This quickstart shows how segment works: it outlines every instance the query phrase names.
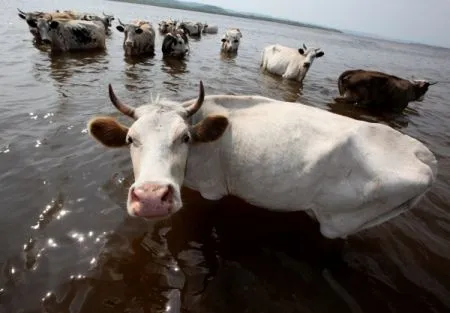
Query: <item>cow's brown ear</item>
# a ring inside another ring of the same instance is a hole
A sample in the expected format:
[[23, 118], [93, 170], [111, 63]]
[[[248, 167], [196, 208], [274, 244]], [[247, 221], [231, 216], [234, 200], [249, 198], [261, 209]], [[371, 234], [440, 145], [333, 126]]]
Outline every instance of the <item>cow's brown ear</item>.
[[128, 131], [127, 127], [117, 122], [114, 118], [108, 117], [98, 117], [91, 120], [88, 124], [88, 128], [90, 135], [105, 146], [114, 148], [119, 147], [123, 147], [127, 145], [126, 138]]
[[204, 119], [192, 127], [191, 130], [192, 141], [195, 143], [202, 142], [209, 142], [214, 141], [221, 137], [227, 128], [229, 123], [228, 119], [224, 116], [216, 115], [214, 116], [209, 116]]

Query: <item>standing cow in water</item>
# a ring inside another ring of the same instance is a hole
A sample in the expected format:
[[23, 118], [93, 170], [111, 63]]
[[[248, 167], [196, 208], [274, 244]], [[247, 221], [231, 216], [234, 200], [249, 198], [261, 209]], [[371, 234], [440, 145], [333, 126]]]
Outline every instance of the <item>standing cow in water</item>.
[[71, 11], [66, 11], [60, 12], [59, 10], [51, 12], [34, 11], [32, 12], [25, 12], [19, 9], [17, 9], [19, 12], [18, 16], [26, 21], [28, 25], [30, 33], [33, 35], [34, 39], [38, 44], [42, 43], [42, 39], [39, 31], [37, 25], [37, 19], [44, 19], [48, 20], [53, 19], [63, 19], [68, 20], [73, 19], [77, 19], [77, 15]]
[[119, 25], [116, 27], [118, 31], [123, 32], [124, 36], [123, 47], [126, 55], [131, 56], [146, 54], [155, 55], [155, 32], [151, 24], [147, 21], [136, 20], [129, 24], [124, 24], [119, 20]]
[[198, 98], [181, 103], [163, 99], [134, 109], [117, 98], [110, 84], [109, 93], [113, 105], [122, 113], [134, 120], [130, 127], [121, 124], [113, 117], [96, 117], [89, 122], [88, 129], [93, 137], [107, 147], [129, 147], [135, 180], [128, 191], [127, 210], [130, 215], [145, 218], [167, 217], [182, 208], [181, 185], [196, 190], [206, 199], [218, 200], [227, 195], [234, 195], [254, 205], [280, 212], [305, 210], [320, 223], [320, 231], [327, 238], [344, 237], [387, 221], [412, 208], [432, 186], [437, 174], [437, 162], [435, 156], [424, 144], [385, 125], [365, 122], [299, 103], [294, 104], [260, 96], [216, 95], [205, 97], [201, 81]]
[[216, 25], [210, 25], [206, 23], [203, 26], [202, 34], [214, 34], [218, 33], [218, 26]]
[[241, 32], [240, 29], [236, 28], [232, 28], [227, 30], [221, 39], [222, 44], [221, 45], [221, 51], [222, 53], [235, 54], [237, 53], [240, 43], [241, 38], [243, 37]]
[[177, 27], [181, 29], [187, 34], [192, 37], [201, 37], [203, 26], [200, 22], [181, 22]]
[[315, 59], [323, 56], [324, 52], [319, 48], [307, 48], [305, 44], [303, 44], [303, 48], [290, 48], [277, 44], [268, 46], [263, 50], [261, 60], [261, 66], [262, 70], [265, 70], [270, 73], [281, 76], [286, 79], [295, 80], [302, 83], [305, 77], [312, 65]]
[[102, 12], [103, 16], [99, 16], [95, 14], [83, 14], [79, 19], [83, 20], [94, 21], [98, 21], [102, 23], [104, 27], [107, 34], [111, 33], [110, 32], [110, 28], [112, 25], [112, 21], [116, 19], [115, 18], [114, 15], [104, 14], [106, 13]]
[[176, 30], [178, 23], [178, 21], [177, 20], [167, 19], [169, 20], [164, 20], [158, 23], [158, 29], [161, 35], [164, 35], [170, 32], [172, 32]]
[[187, 34], [181, 29], [176, 29], [166, 34], [163, 40], [162, 47], [162, 52], [164, 57], [169, 57], [184, 58], [189, 52], [189, 40]]
[[43, 42], [50, 43], [52, 51], [57, 51], [64, 52], [77, 50], [100, 49], [105, 49], [106, 47], [105, 43], [106, 37], [105, 29], [102, 23], [97, 21], [73, 20], [54, 20], [38, 19], [37, 26]]
[[388, 74], [376, 71], [372, 71], [359, 69], [345, 71], [338, 77], [338, 87], [340, 96], [335, 98], [336, 102], [356, 104], [356, 105], [380, 112], [387, 112], [400, 113], [408, 106], [409, 102], [416, 101], [423, 101], [425, 95], [428, 90], [429, 86], [436, 84], [436, 82], [430, 82], [423, 80], [417, 80], [411, 81]]

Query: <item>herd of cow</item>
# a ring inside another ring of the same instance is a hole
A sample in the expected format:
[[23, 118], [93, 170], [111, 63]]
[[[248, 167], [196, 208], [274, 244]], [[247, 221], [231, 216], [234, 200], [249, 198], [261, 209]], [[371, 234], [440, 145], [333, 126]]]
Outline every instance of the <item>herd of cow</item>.
[[[135, 180], [128, 191], [127, 210], [130, 215], [150, 219], [167, 217], [182, 208], [181, 185], [197, 191], [206, 199], [214, 201], [228, 195], [234, 195], [254, 205], [281, 212], [304, 211], [320, 223], [320, 232], [327, 238], [345, 237], [389, 220], [415, 206], [434, 183], [437, 173], [437, 161], [433, 153], [421, 142], [386, 125], [365, 122], [299, 103], [286, 102], [255, 95], [206, 95], [201, 81], [198, 98], [181, 103], [161, 98], [135, 108], [120, 100], [109, 84], [109, 96], [112, 103], [119, 111], [133, 120], [131, 126], [125, 126], [112, 117], [97, 117], [88, 122], [89, 134], [106, 147], [129, 147]], [[115, 17], [109, 15], [79, 14], [69, 11], [47, 13], [39, 12], [20, 12], [19, 16], [26, 20], [36, 40], [61, 50], [66, 51], [82, 46], [86, 48], [104, 47], [105, 35]], [[400, 112], [410, 101], [420, 100], [432, 83], [425, 81], [410, 81], [379, 72], [359, 70], [350, 70], [341, 74], [338, 80], [339, 101], [390, 108]], [[302, 81], [315, 59], [324, 55], [320, 48], [290, 48], [279, 45], [272, 45], [264, 49], [261, 59], [261, 67], [284, 78]], [[168, 20], [159, 23], [159, 30], [165, 37], [162, 48], [164, 55], [181, 56], [187, 52], [188, 36], [199, 36], [203, 33], [217, 33], [217, 27], [206, 25]], [[117, 30], [125, 34], [123, 46], [126, 53], [131, 55], [146, 51], [154, 52], [154, 31], [150, 23], [143, 21], [124, 24], [119, 20]], [[223, 51], [237, 52], [242, 35], [239, 29], [229, 29], [221, 39]]]
[[[49, 44], [53, 52], [59, 51], [64, 52], [77, 50], [100, 49], [106, 49], [106, 39], [115, 16], [103, 13], [103, 17], [92, 13], [78, 12], [70, 10], [47, 12], [38, 11], [26, 12], [18, 9], [20, 18], [25, 20], [34, 39], [37, 44]], [[204, 23], [184, 21], [177, 21], [170, 19], [162, 21], [158, 24], [158, 30], [164, 37], [161, 48], [163, 56], [183, 58], [189, 53], [189, 37], [199, 37], [203, 34], [214, 34], [218, 32], [218, 27]], [[132, 56], [143, 55], [155, 55], [155, 30], [149, 21], [141, 20], [134, 20], [126, 24], [118, 19], [119, 24], [115, 28], [124, 34], [123, 48], [126, 55]], [[228, 29], [222, 37], [222, 51], [226, 53], [232, 53], [237, 51], [242, 34], [239, 29]]]
[[[18, 9], [20, 17], [26, 21], [37, 44], [49, 44], [53, 51], [63, 51], [94, 49], [106, 49], [106, 36], [110, 31], [115, 16], [105, 14], [101, 16], [91, 13], [76, 12], [71, 10], [47, 12], [36, 11], [27, 13]], [[340, 96], [335, 98], [335, 102], [342, 102], [368, 108], [380, 112], [402, 112], [411, 101], [422, 101], [429, 87], [436, 83], [423, 80], [409, 80], [381, 72], [357, 69], [346, 71], [338, 77], [338, 88]], [[314, 60], [323, 56], [324, 52], [319, 48], [307, 48], [305, 44], [300, 48], [293, 48], [276, 44], [265, 47], [262, 52], [260, 65], [261, 69], [273, 74], [302, 83]], [[218, 33], [218, 27], [207, 23], [179, 21], [168, 19], [158, 23], [158, 31], [163, 37], [161, 50], [164, 57], [171, 57], [184, 58], [189, 52], [189, 37], [200, 37], [204, 34], [214, 34]], [[149, 21], [135, 20], [126, 24], [119, 20], [116, 29], [124, 34], [123, 48], [126, 55], [133, 56], [146, 54], [155, 55], [155, 30]], [[221, 53], [236, 54], [242, 37], [242, 32], [237, 28], [229, 28], [221, 38]]]

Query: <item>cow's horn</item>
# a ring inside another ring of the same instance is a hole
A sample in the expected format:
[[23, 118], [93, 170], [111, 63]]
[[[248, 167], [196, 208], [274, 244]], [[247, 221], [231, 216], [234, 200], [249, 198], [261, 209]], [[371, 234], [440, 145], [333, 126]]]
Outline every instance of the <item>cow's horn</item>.
[[201, 107], [203, 103], [205, 94], [204, 89], [204, 87], [202, 81], [200, 81], [199, 91], [199, 95], [196, 102], [195, 103], [188, 106], [186, 108], [187, 117], [189, 117], [196, 113]]
[[437, 83], [439, 82], [435, 81], [431, 81], [433, 82], [429, 82], [430, 87], [432, 85], [438, 84]]
[[120, 25], [124, 26], [125, 24], [122, 23], [120, 19], [118, 19]]
[[110, 83], [109, 85], [109, 93], [110, 99], [114, 106], [122, 113], [134, 119], [135, 119], [135, 110], [133, 107], [129, 106], [118, 99], [114, 92], [112, 87]]
[[26, 15], [27, 14], [18, 8], [16, 9], [22, 14]]
[[307, 50], [307, 48], [305, 44], [303, 42], [303, 46], [304, 50]]

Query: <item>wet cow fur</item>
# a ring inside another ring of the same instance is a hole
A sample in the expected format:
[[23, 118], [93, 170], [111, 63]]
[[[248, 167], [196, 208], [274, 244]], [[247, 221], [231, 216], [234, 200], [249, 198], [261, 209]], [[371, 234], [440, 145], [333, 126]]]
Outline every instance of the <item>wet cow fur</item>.
[[357, 104], [358, 106], [365, 107], [374, 111], [400, 113], [408, 106], [409, 102], [416, 101], [422, 101], [430, 85], [435, 84], [422, 80], [410, 81], [402, 78], [381, 72], [358, 69], [345, 71], [338, 77], [338, 87], [340, 96], [334, 99], [336, 102]]

